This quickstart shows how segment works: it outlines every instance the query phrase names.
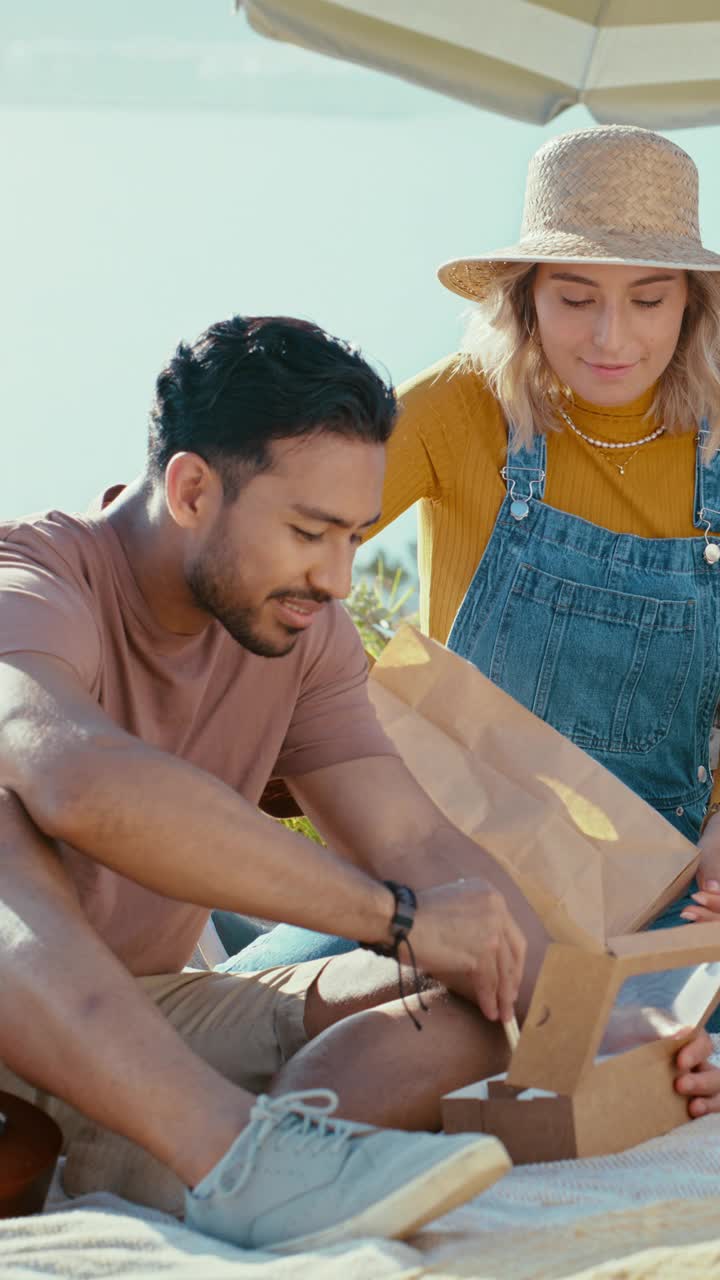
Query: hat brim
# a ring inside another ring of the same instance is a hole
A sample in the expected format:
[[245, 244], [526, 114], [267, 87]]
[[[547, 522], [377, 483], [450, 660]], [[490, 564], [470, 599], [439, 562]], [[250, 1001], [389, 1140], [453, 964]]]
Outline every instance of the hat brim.
[[437, 272], [440, 282], [451, 291], [463, 297], [477, 301], [487, 293], [497, 270], [502, 264], [516, 263], [571, 262], [592, 265], [615, 265], [702, 271], [720, 271], [720, 255], [705, 249], [699, 242], [665, 236], [649, 236], [645, 234], [609, 233], [598, 238], [566, 232], [548, 232], [540, 236], [529, 237], [516, 244], [479, 257], [455, 259], [441, 265]]

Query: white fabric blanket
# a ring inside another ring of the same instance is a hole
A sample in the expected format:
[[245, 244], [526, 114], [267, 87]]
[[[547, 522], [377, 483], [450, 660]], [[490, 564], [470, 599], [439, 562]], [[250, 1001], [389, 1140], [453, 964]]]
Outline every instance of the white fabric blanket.
[[191, 1232], [171, 1218], [106, 1195], [87, 1196], [72, 1203], [54, 1198], [44, 1216], [0, 1222], [0, 1275], [3, 1280], [36, 1280], [40, 1277], [86, 1280], [116, 1276], [142, 1280], [270, 1280], [410, 1280], [420, 1276], [473, 1277], [477, 1280], [538, 1280], [550, 1277], [647, 1278], [720, 1277], [720, 1115], [687, 1124], [672, 1133], [615, 1157], [516, 1168], [487, 1193], [424, 1230], [409, 1245], [370, 1240], [310, 1255], [279, 1257], [242, 1251]]

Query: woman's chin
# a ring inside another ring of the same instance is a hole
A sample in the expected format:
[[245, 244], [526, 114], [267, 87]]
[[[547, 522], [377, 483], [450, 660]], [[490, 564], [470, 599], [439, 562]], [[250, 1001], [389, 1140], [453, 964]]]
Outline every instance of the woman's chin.
[[606, 407], [620, 406], [637, 400], [649, 390], [653, 383], [637, 376], [637, 370], [629, 370], [627, 374], [610, 377], [589, 372], [574, 380], [574, 384], [570, 384], [573, 391], [580, 399]]

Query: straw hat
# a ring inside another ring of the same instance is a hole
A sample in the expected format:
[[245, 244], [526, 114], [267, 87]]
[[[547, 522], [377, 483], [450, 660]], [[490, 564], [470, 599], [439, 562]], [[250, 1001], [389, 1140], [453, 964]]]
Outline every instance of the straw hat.
[[660, 135], [642, 128], [612, 125], [575, 131], [547, 141], [532, 157], [528, 173], [521, 237], [517, 244], [477, 257], [453, 260], [440, 266], [437, 276], [449, 290], [476, 301], [486, 292], [497, 264], [509, 262], [567, 261], [720, 271], [720, 256], [705, 249], [700, 240], [698, 217], [698, 174], [694, 163], [684, 150]]

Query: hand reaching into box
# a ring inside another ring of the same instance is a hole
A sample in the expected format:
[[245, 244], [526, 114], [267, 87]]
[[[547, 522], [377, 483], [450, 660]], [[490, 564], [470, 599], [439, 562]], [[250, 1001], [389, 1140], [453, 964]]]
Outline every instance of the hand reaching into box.
[[526, 954], [526, 940], [513, 920], [503, 897], [486, 881], [478, 877], [469, 877], [418, 892], [418, 911], [411, 939], [419, 964], [454, 990], [475, 1002], [488, 1019], [508, 1022], [513, 1016]]
[[681, 914], [683, 919], [691, 923], [698, 922], [720, 922], [720, 813], [715, 812], [705, 826], [699, 844], [701, 858], [697, 873], [699, 891], [692, 895], [694, 904], [684, 909]]

